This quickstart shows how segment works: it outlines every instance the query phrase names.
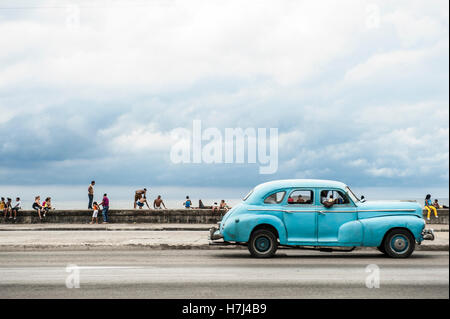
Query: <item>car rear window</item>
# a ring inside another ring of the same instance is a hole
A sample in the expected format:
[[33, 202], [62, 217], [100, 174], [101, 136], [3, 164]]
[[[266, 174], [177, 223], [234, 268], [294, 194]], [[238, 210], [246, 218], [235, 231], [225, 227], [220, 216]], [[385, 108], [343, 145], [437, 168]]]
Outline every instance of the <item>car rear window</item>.
[[264, 203], [267, 204], [278, 204], [282, 202], [286, 193], [285, 191], [278, 191], [280, 192], [273, 193], [265, 198]]

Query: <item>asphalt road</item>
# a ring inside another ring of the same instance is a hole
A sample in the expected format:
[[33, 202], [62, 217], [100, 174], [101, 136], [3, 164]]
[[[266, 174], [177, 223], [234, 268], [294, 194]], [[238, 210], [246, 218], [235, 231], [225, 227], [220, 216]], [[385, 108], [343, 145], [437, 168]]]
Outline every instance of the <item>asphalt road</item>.
[[[149, 250], [135, 251], [45, 251], [0, 252], [0, 298], [185, 298], [449, 298], [449, 252], [415, 252], [410, 259], [389, 259], [374, 251], [361, 251], [349, 253], [329, 253], [288, 249], [278, 251], [276, 258], [264, 260], [250, 258], [247, 250]], [[367, 288], [367, 280], [373, 287], [377, 284], [376, 275], [379, 270], [379, 288]], [[66, 284], [77, 286], [77, 270], [79, 274], [79, 288], [67, 288]], [[77, 265], [79, 270], [67, 269], [67, 265]]]

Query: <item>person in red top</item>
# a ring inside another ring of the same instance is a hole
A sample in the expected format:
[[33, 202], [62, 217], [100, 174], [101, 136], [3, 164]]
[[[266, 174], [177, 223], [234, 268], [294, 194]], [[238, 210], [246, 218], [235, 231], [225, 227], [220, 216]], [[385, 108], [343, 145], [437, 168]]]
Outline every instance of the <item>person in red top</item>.
[[109, 221], [108, 217], [109, 205], [109, 200], [106, 193], [105, 193], [103, 197], [103, 199], [101, 203], [99, 204], [103, 207], [102, 211], [103, 219], [103, 223], [108, 223]]

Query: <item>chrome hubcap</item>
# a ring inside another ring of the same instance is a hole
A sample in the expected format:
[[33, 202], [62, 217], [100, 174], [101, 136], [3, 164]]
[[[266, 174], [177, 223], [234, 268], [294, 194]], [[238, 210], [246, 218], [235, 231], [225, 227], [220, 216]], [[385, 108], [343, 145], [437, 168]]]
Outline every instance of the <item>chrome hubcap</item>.
[[397, 253], [401, 253], [405, 252], [408, 248], [409, 246], [409, 242], [407, 238], [405, 236], [401, 235], [397, 235], [392, 238], [391, 243], [392, 250], [396, 252]]
[[270, 242], [270, 240], [266, 237], [260, 237], [256, 239], [255, 244], [257, 250], [261, 252], [265, 252], [269, 250], [271, 245]]
[[396, 250], [403, 250], [406, 245], [405, 241], [402, 239], [396, 239], [394, 243], [394, 246]]

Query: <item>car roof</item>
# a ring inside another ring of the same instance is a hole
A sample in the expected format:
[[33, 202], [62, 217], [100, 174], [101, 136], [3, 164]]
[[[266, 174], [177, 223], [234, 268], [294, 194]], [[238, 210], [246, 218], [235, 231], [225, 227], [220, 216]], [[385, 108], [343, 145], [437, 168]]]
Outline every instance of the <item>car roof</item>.
[[347, 185], [341, 182], [331, 180], [309, 179], [287, 179], [285, 180], [277, 180], [264, 183], [258, 185], [254, 188], [253, 192], [248, 199], [248, 203], [252, 203], [260, 201], [262, 197], [266, 195], [268, 192], [283, 188], [309, 187], [314, 188], [318, 187], [319, 188], [326, 187], [342, 189], [345, 189]]

